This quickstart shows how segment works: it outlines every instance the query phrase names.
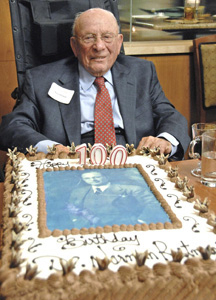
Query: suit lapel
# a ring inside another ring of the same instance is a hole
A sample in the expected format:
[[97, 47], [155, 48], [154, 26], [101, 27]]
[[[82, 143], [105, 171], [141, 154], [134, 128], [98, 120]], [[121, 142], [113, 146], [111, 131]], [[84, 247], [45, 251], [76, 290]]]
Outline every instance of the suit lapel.
[[130, 72], [130, 70], [126, 67], [117, 62], [116, 62], [113, 67], [112, 69], [113, 79], [114, 86], [123, 120], [126, 138], [129, 144], [135, 144], [136, 142], [135, 117], [135, 102], [136, 104], [135, 98], [134, 100], [136, 94], [135, 91], [135, 84], [134, 77]]
[[81, 142], [81, 116], [80, 107], [79, 84], [79, 80], [77, 63], [76, 61], [69, 65], [68, 65], [66, 70], [59, 79], [59, 82], [62, 87], [67, 89], [74, 90], [74, 94], [69, 104], [65, 104], [59, 103], [59, 107], [61, 112], [62, 117], [62, 121], [64, 125], [65, 131], [70, 144], [73, 142], [78, 146]]

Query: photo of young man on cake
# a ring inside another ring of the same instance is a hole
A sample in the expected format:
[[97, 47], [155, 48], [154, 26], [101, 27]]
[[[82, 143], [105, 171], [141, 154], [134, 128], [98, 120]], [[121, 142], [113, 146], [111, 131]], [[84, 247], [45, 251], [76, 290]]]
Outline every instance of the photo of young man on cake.
[[140, 150], [143, 146], [151, 148], [160, 147], [160, 153], [170, 154], [170, 158], [174, 160], [182, 159], [190, 141], [188, 134], [187, 121], [174, 107], [165, 96], [158, 79], [155, 68], [152, 62], [146, 60], [128, 56], [120, 53], [123, 41], [123, 37], [119, 30], [117, 21], [111, 12], [98, 8], [92, 8], [77, 15], [73, 25], [73, 32], [70, 43], [74, 56], [28, 70], [26, 74], [23, 94], [20, 102], [11, 113], [3, 117], [0, 129], [0, 149], [7, 151], [16, 147], [21, 153], [31, 146], [37, 147], [38, 152], [47, 152], [47, 147], [56, 145], [57, 152], [68, 152], [68, 147], [73, 142], [77, 145], [84, 143], [97, 143], [132, 144]]
[[136, 168], [126, 168], [128, 169], [90, 170], [78, 171], [81, 177], [78, 186], [73, 186], [67, 205], [67, 213], [70, 217], [71, 223], [67, 225], [77, 228], [87, 227], [85, 228], [118, 224], [119, 225], [124, 224], [128, 225], [133, 224], [149, 224], [155, 221], [155, 216], [158, 216], [160, 222], [170, 221], [168, 216], [162, 208], [160, 203], [156, 198]]

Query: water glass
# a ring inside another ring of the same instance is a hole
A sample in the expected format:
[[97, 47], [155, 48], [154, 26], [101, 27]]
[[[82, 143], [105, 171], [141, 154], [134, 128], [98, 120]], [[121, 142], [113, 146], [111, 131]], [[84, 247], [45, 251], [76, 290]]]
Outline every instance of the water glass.
[[202, 148], [202, 134], [207, 131], [216, 130], [216, 124], [210, 123], [196, 123], [192, 125], [192, 140], [189, 146], [189, 157], [199, 159], [198, 165], [196, 169], [191, 170], [192, 175], [199, 177], [201, 176], [201, 168]]
[[191, 21], [195, 19], [196, 18], [196, 14], [199, 4], [200, 1], [198, 0], [185, 0], [184, 7], [184, 17], [186, 21]]
[[202, 158], [201, 177], [201, 182], [205, 185], [211, 187], [216, 187], [216, 130], [212, 130], [205, 132], [202, 136]]

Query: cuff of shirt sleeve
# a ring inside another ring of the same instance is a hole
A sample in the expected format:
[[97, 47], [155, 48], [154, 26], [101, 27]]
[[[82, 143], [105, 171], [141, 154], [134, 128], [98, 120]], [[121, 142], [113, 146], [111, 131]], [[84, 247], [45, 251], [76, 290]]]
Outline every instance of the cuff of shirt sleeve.
[[170, 157], [174, 155], [177, 152], [179, 143], [175, 137], [174, 137], [170, 134], [166, 132], [160, 134], [156, 137], [160, 138], [160, 137], [165, 139], [171, 143], [172, 147], [171, 154], [170, 152]]
[[37, 147], [37, 152], [43, 152], [47, 154], [48, 152], [48, 145], [49, 147], [53, 147], [53, 145], [55, 145], [60, 144], [54, 141], [48, 140], [44, 140], [39, 142], [33, 147]]

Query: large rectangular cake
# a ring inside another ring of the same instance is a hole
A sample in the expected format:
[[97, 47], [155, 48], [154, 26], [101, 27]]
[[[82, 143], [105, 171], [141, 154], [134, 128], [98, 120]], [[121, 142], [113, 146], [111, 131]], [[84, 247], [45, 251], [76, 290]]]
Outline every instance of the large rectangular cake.
[[[125, 299], [212, 299], [216, 291], [216, 250], [215, 246], [216, 238], [214, 231], [216, 223], [214, 214], [208, 211], [207, 200], [201, 199], [197, 200], [186, 178], [182, 178], [170, 167], [169, 163], [161, 164], [160, 157], [156, 159], [145, 154], [128, 156], [125, 165], [111, 165], [109, 159], [102, 165], [94, 165], [88, 158], [84, 166], [79, 159], [46, 157], [41, 156], [29, 157], [10, 151], [6, 171], [3, 217], [3, 239], [2, 266], [0, 270], [1, 293], [3, 299]], [[102, 190], [98, 191], [97, 186], [102, 186]]]

